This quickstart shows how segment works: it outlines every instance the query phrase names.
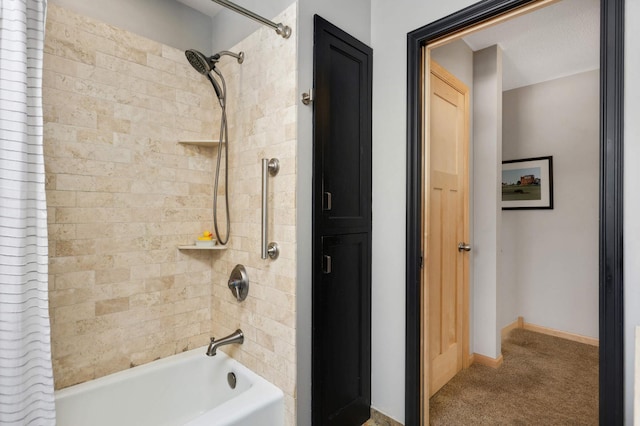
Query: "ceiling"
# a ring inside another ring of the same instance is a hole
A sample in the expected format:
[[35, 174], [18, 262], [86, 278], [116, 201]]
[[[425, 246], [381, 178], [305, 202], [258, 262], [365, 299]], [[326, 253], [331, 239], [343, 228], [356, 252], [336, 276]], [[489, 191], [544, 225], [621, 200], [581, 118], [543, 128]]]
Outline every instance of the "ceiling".
[[214, 2], [210, 0], [177, 0], [180, 2], [207, 15], [213, 17], [219, 13], [223, 8], [223, 7]]
[[555, 4], [467, 36], [462, 38], [472, 50], [476, 51], [497, 44], [503, 49], [503, 90], [508, 90], [599, 68], [600, 20], [600, 0], [564, 0]]
[[[599, 68], [600, 18], [600, 0], [562, 0], [550, 6], [469, 35], [463, 38], [467, 45], [474, 51], [497, 44], [503, 49], [503, 90], [508, 90]], [[210, 0], [177, 0], [182, 3], [212, 17], [221, 11], [222, 7]]]

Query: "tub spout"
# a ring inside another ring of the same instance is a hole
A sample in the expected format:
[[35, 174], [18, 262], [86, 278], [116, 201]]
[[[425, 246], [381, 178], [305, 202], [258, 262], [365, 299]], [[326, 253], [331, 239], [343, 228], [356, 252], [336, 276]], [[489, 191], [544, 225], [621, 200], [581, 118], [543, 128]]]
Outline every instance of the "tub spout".
[[217, 340], [213, 337], [211, 337], [211, 341], [208, 347], [206, 354], [208, 356], [215, 356], [217, 349], [221, 346], [227, 345], [235, 343], [242, 344], [244, 340], [244, 336], [241, 329], [237, 329], [235, 332], [221, 339]]

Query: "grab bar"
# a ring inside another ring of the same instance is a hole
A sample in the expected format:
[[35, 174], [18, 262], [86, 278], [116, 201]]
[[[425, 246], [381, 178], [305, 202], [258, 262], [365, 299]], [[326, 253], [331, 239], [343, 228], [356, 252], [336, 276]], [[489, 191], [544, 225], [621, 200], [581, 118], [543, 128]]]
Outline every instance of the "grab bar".
[[270, 258], [276, 260], [279, 255], [278, 243], [274, 242], [267, 243], [267, 238], [268, 218], [267, 214], [268, 186], [268, 175], [276, 176], [279, 170], [279, 160], [275, 158], [269, 159], [264, 158], [262, 161], [262, 225], [261, 232], [262, 236], [261, 241], [261, 258], [264, 259]]

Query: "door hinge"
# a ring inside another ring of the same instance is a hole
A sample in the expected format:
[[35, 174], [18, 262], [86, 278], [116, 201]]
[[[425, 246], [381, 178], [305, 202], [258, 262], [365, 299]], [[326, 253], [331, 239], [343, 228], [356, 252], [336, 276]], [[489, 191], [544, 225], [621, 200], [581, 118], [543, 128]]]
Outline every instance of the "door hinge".
[[424, 253], [422, 250], [420, 256], [419, 261], [420, 269], [423, 269], [424, 265]]

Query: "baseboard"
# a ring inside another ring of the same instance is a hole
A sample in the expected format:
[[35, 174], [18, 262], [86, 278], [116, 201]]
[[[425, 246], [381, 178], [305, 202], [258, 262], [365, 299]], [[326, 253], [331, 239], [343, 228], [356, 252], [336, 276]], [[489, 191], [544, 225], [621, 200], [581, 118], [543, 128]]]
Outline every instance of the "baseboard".
[[509, 332], [515, 329], [522, 328], [524, 328], [524, 321], [523, 317], [519, 316], [516, 321], [502, 328], [501, 333], [501, 338], [504, 339]]
[[539, 333], [561, 338], [598, 347], [599, 345], [599, 339], [559, 330], [551, 328], [528, 323], [524, 321], [523, 317], [518, 317], [518, 319], [512, 323], [504, 327], [501, 331], [502, 338], [504, 339], [508, 333], [514, 329], [519, 328]]
[[532, 331], [565, 339], [598, 347], [599, 345], [599, 339], [589, 337], [581, 335], [536, 325], [524, 322], [524, 329]]
[[474, 352], [473, 357], [473, 362], [477, 364], [487, 366], [493, 368], [498, 368], [503, 362], [503, 358], [502, 354], [496, 359], [483, 355]]
[[[599, 346], [599, 340], [597, 339], [577, 334], [558, 330], [525, 322], [522, 316], [519, 316], [516, 321], [502, 328], [501, 333], [502, 340], [506, 337], [508, 333], [515, 329], [520, 328], [539, 333], [594, 346]], [[502, 354], [496, 359], [476, 353], [469, 355], [469, 365], [474, 363], [494, 368], [498, 368], [502, 364], [503, 360]]]

